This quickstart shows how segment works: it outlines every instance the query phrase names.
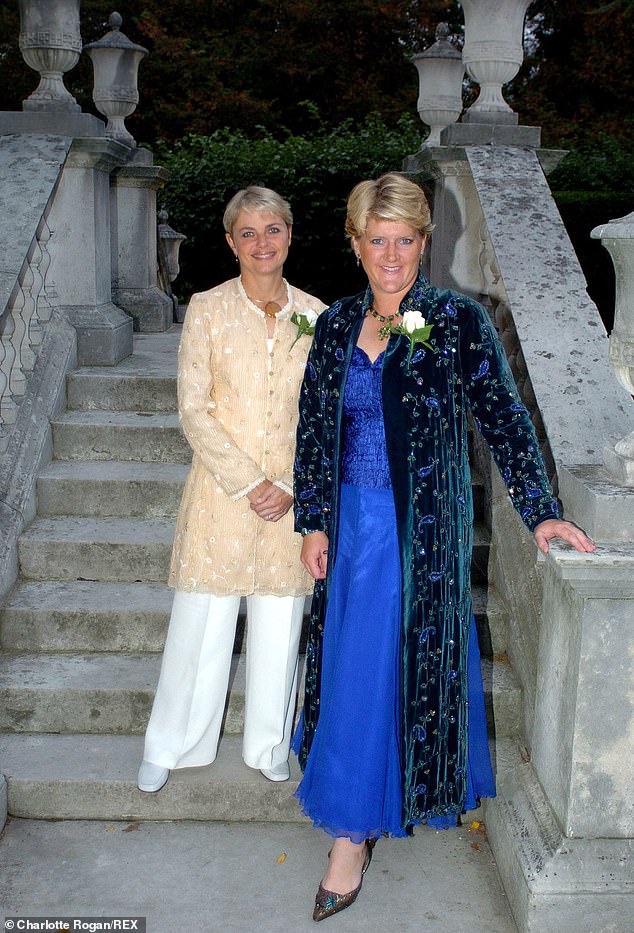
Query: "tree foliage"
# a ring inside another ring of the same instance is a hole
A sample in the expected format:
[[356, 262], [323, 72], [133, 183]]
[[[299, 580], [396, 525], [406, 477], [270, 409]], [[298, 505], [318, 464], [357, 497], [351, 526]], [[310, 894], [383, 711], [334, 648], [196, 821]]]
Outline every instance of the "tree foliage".
[[[378, 111], [393, 126], [402, 113], [414, 113], [417, 94], [417, 73], [410, 59], [412, 53], [431, 44], [438, 21], [445, 19], [459, 33], [462, 19], [458, 0], [345, 0], [185, 0], [117, 0], [125, 34], [150, 50], [140, 69], [140, 104], [128, 124], [138, 140], [151, 143], [158, 137], [175, 140], [190, 132], [207, 134], [226, 127], [252, 132], [255, 125], [264, 125], [272, 132], [312, 133], [316, 127], [315, 115], [333, 127], [347, 119], [363, 120], [368, 113]], [[33, 89], [35, 77], [22, 62], [17, 47], [19, 24], [16, 3], [9, 5], [3, 23], [5, 57], [0, 57], [0, 108], [18, 109], [25, 92]], [[100, 0], [81, 0], [82, 40], [91, 42], [106, 32], [109, 8]], [[91, 110], [92, 68], [84, 55], [79, 66], [68, 75], [67, 84], [85, 109]], [[7, 77], [19, 74], [18, 86]]]
[[596, 0], [536, 0], [529, 9], [529, 51], [518, 79], [513, 83], [510, 96], [524, 123], [542, 126], [544, 144], [573, 147], [597, 143], [605, 134], [623, 141], [631, 140], [634, 124], [631, 103], [634, 92], [634, 64], [623, 41], [634, 32], [634, 1], [624, 0], [602, 4]]

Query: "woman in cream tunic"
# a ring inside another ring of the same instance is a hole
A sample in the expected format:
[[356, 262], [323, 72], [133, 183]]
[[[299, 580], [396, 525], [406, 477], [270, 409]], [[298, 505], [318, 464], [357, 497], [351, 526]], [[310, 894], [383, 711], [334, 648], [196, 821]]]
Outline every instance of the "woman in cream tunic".
[[288, 756], [297, 676], [297, 657], [305, 596], [312, 591], [312, 580], [300, 562], [301, 537], [292, 530], [292, 478], [298, 398], [312, 331], [299, 335], [325, 306], [317, 299], [289, 285], [281, 275], [291, 240], [292, 217], [288, 203], [270, 189], [251, 186], [232, 197], [224, 214], [225, 235], [240, 267], [240, 277], [192, 297], [184, 324], [178, 363], [179, 416], [194, 456], [178, 514], [169, 582], [176, 590], [157, 691], [147, 731], [138, 787], [147, 792], [161, 790], [172, 769], [207, 765], [215, 759], [226, 697], [240, 597], [247, 596], [248, 625], [243, 756], [246, 764], [275, 781], [289, 778]]

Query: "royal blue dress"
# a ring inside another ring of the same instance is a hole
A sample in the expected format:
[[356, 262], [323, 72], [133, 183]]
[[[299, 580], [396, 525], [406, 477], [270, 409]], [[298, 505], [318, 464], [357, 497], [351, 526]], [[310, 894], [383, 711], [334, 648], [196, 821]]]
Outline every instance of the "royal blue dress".
[[[361, 347], [354, 348], [344, 395], [344, 437], [338, 541], [324, 627], [319, 719], [302, 780], [296, 792], [301, 808], [318, 826], [334, 837], [345, 836], [357, 843], [383, 835], [405, 836], [408, 828], [402, 826], [402, 782], [399, 749], [400, 697], [400, 629], [401, 573], [395, 513], [385, 439], [381, 391], [383, 353], [372, 363]], [[496, 795], [488, 746], [480, 661], [475, 623], [472, 617], [468, 655], [468, 788], [465, 809], [476, 807], [478, 798]], [[442, 829], [456, 823], [455, 815], [430, 818], [427, 825]], [[301, 719], [292, 745], [295, 751], [299, 748], [303, 724]]]

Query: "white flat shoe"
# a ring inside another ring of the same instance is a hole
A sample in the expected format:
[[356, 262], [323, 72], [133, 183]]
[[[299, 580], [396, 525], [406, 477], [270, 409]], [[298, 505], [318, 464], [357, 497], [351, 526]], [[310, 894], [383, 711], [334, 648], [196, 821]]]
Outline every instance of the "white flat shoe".
[[158, 792], [166, 783], [169, 777], [169, 769], [157, 765], [145, 760], [143, 760], [138, 772], [137, 785], [140, 790], [147, 793], [151, 793]]
[[287, 781], [290, 777], [290, 768], [288, 762], [284, 762], [271, 769], [260, 769], [260, 773], [268, 780], [274, 782], [280, 782]]

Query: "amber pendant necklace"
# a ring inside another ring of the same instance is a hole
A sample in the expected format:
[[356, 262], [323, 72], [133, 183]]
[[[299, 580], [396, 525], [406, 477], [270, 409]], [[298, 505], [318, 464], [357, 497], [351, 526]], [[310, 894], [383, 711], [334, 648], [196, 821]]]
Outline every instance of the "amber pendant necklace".
[[281, 306], [278, 301], [267, 299], [258, 299], [248, 294], [245, 289], [245, 293], [249, 299], [251, 301], [256, 304], [265, 306], [262, 309], [264, 313], [267, 317], [274, 318], [281, 309]]

